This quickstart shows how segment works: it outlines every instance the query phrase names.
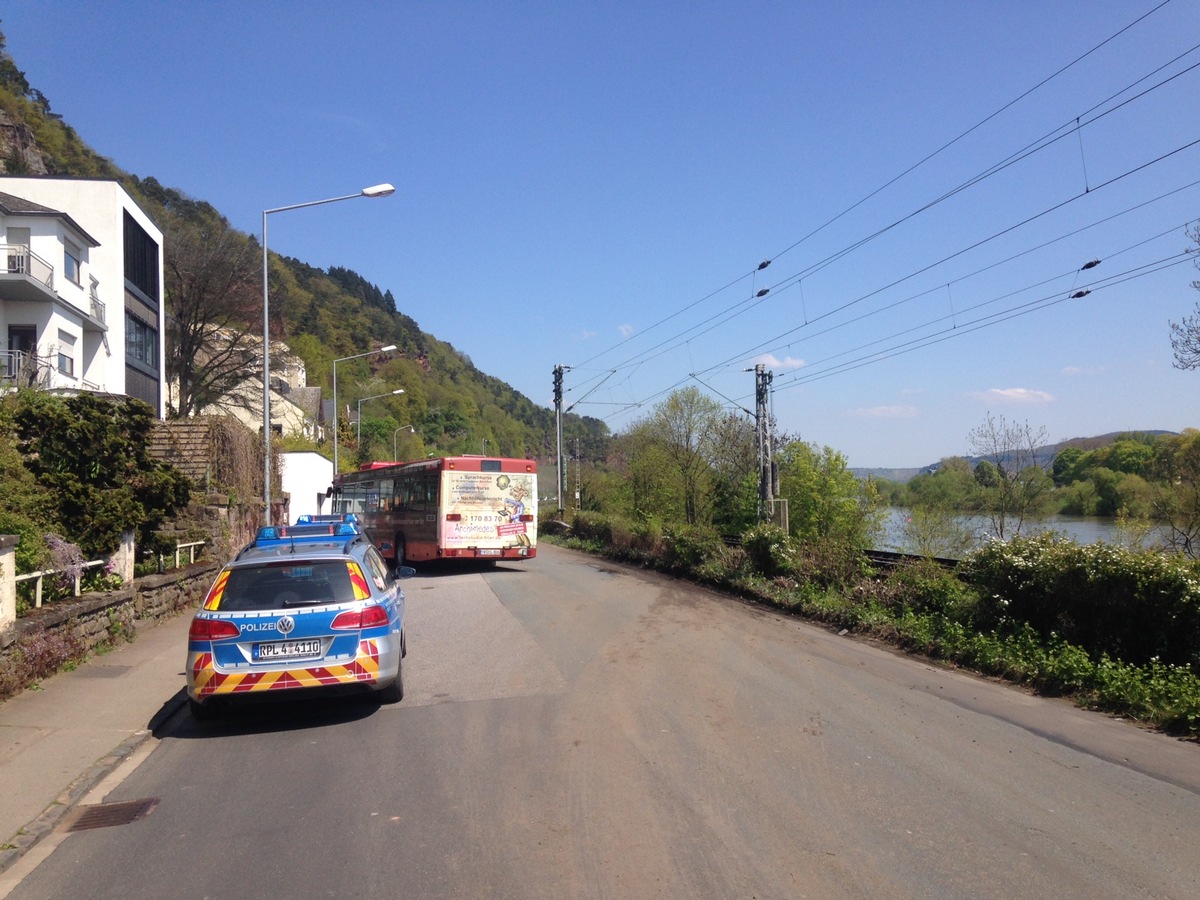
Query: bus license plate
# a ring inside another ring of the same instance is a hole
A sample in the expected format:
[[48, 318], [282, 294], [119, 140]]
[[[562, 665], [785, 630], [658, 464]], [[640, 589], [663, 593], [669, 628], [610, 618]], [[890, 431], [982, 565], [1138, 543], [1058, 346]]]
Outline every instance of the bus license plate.
[[501, 549], [479, 549], [477, 552], [478, 556], [488, 556], [486, 557], [495, 556], [501, 556]]
[[308, 659], [320, 657], [321, 653], [320, 640], [311, 639], [254, 644], [252, 653], [254, 661]]

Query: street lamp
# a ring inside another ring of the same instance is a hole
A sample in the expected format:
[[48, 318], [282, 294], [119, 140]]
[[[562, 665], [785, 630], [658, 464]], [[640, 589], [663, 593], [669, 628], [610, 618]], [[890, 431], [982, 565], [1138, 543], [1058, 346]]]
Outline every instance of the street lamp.
[[395, 189], [391, 184], [384, 183], [364, 188], [359, 193], [263, 210], [262, 222], [263, 278], [263, 407], [264, 453], [264, 519], [269, 525], [271, 518], [270, 403], [269, 321], [268, 253], [267, 232], [267, 220], [269, 214], [363, 197], [383, 197], [394, 193]]
[[363, 403], [386, 396], [403, 394], [405, 389], [397, 389], [386, 393], [359, 399], [357, 402], [357, 421], [356, 440], [361, 445], [361, 408]]
[[338, 429], [339, 411], [337, 401], [337, 363], [360, 358], [378, 353], [390, 352], [398, 348], [394, 344], [383, 347], [376, 351], [371, 351], [333, 360], [333, 395], [334, 417], [333, 425], [334, 437], [333, 447], [334, 451], [334, 476], [340, 471], [338, 467]]
[[412, 433], [415, 434], [415, 428], [410, 424], [406, 425], [403, 425], [395, 429], [393, 436], [393, 443], [394, 447], [393, 458], [393, 462], [398, 462], [398, 434], [406, 428]]

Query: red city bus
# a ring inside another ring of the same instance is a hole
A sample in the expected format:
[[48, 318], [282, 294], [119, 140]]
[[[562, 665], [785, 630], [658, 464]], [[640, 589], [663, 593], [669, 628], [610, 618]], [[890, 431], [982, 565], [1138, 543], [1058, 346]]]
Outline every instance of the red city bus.
[[460, 456], [435, 458], [405, 463], [374, 462], [365, 464], [356, 472], [335, 475], [333, 491], [333, 512], [358, 514], [368, 536], [395, 567], [409, 562], [444, 559], [521, 560], [536, 557], [537, 521], [537, 462], [527, 459]]

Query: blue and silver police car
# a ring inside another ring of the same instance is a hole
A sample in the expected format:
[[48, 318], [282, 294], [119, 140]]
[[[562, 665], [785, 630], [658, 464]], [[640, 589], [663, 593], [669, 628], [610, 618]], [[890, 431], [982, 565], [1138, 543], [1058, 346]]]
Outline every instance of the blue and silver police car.
[[402, 660], [405, 653], [404, 619], [405, 597], [397, 579], [411, 577], [415, 571], [404, 566], [394, 574], [354, 520], [330, 516], [327, 521], [265, 527], [218, 575], [190, 626], [186, 670], [189, 705], [196, 719], [207, 719], [219, 706], [252, 696], [294, 696], [303, 691], [375, 691], [384, 703], [396, 703], [403, 697]]

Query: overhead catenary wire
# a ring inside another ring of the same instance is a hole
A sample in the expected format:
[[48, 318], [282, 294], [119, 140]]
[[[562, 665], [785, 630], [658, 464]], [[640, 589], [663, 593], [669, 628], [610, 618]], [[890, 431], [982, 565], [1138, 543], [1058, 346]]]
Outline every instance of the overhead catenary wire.
[[[723, 293], [775, 260], [795, 249], [845, 216], [937, 157], [969, 135], [1062, 75], [1166, 6], [1171, 0], [1165, 0], [1135, 19], [974, 124], [839, 213], [772, 256], [768, 256], [757, 268], [735, 278], [723, 286], [599, 352], [573, 367], [582, 368], [635, 339], [651, 332], [668, 322]], [[826, 260], [825, 265], [858, 248], [878, 235], [871, 235], [843, 250]], [[689, 333], [689, 329], [650, 348], [657, 349], [667, 343]], [[639, 360], [640, 354], [610, 368], [618, 369]], [[932, 201], [935, 205], [953, 194], [949, 194]], [[957, 188], [956, 192], [970, 185], [972, 181]], [[976, 178], [989, 174], [987, 170]], [[916, 215], [920, 210], [909, 215]]]
[[[874, 296], [905, 281], [978, 247], [990, 240], [1009, 233], [1046, 215], [1081, 197], [1094, 194], [1104, 186], [1113, 184], [1194, 147], [1199, 141], [1191, 141], [1136, 165], [1096, 186], [1089, 185], [1086, 175], [1081, 193], [1058, 204], [1054, 204], [1031, 217], [1027, 217], [1018, 222], [933, 263], [915, 268], [908, 274], [830, 311], [815, 313], [811, 308], [811, 297], [805, 295], [803, 281], [817, 267], [830, 264], [862, 246], [862, 241], [871, 238], [861, 239], [815, 263], [770, 285], [770, 297], [776, 297], [792, 287], [800, 287], [803, 299], [802, 308], [804, 324], [783, 332], [733, 356], [727, 357], [720, 362], [697, 369], [694, 365], [690, 366], [692, 373], [703, 384], [698, 377], [732, 364], [736, 360], [744, 360], [748, 354], [771, 344], [789, 341], [790, 336], [820, 320], [844, 310], [847, 306]], [[1167, 63], [1109, 96], [1106, 100], [1092, 106], [1084, 113], [1072, 118], [1069, 123], [1070, 127], [1063, 126], [1028, 144], [1024, 150], [1010, 156], [1006, 159], [987, 168], [926, 204], [918, 206], [910, 216], [918, 214], [941, 198], [952, 196], [954, 191], [960, 191], [1001, 170], [1002, 166], [1011, 166], [1022, 158], [1022, 152], [1026, 156], [1076, 132], [1076, 120], [1080, 127], [1086, 127], [1145, 96], [1149, 93], [1195, 70], [1200, 63], [1192, 64], [1180, 72], [1171, 73], [1135, 96], [1127, 97], [1119, 103], [1114, 102], [1155, 74], [1163, 72], [1171, 63]], [[611, 386], [613, 374], [619, 372], [626, 373], [621, 385], [632, 386], [631, 376], [647, 362], [660, 357], [720, 327], [734, 318], [749, 312], [767, 301], [752, 289], [749, 296], [744, 296], [733, 303], [707, 315], [699, 321], [672, 335], [662, 338], [649, 347], [629, 356], [617, 365], [605, 368], [595, 377]], [[645, 329], [621, 342], [617, 346], [624, 346], [669, 322], [675, 320], [685, 312], [693, 310], [703, 302], [723, 294], [746, 279], [747, 275], [743, 275], [699, 300], [659, 320], [651, 328]], [[646, 404], [686, 383], [690, 378], [681, 378], [665, 388], [646, 394], [640, 392], [634, 396], [640, 398], [621, 405], [620, 410], [626, 411]], [[1166, 4], [1161, 3], [1072, 62], [1058, 70], [1058, 74], [1094, 52]], [[1050, 76], [985, 119], [966, 131], [964, 135], [984, 124], [1000, 112], [1010, 107], [1055, 76]], [[1024, 250], [999, 262], [994, 262], [975, 271], [983, 271], [1033, 251]], [[1078, 233], [1098, 223], [1110, 220], [1114, 216], [1107, 216], [1069, 233]], [[941, 283], [942, 288], [961, 282], [966, 276], [957, 276]], [[1171, 62], [1177, 62], [1200, 47], [1196, 45], [1186, 52], [1175, 57]], [[805, 241], [803, 238], [774, 256], [777, 258]], [[1192, 186], [1194, 183], [1160, 195], [1160, 199]], [[959, 314], [964, 312], [957, 302], [959, 294], [955, 290], [955, 305]], [[610, 348], [592, 357], [588, 362], [599, 358], [614, 348]], [[873, 193], [847, 209], [853, 209], [878, 192]], [[624, 413], [620, 411], [607, 418], [615, 418]], [[813, 335], [806, 333], [802, 340], [809, 340]], [[1036, 245], [1043, 248], [1048, 241]], [[584, 396], [592, 396], [594, 388]], [[960, 320], [959, 325], [971, 325]], [[923, 296], [926, 292], [922, 291], [915, 296]], [[878, 315], [877, 311], [865, 315]], [[1139, 207], [1132, 205], [1131, 210]], [[953, 141], [944, 146], [953, 145]], [[911, 171], [915, 166], [905, 171]]]
[[[801, 271], [785, 278], [767, 290], [779, 293], [801, 283], [807, 277], [917, 215], [932, 208], [939, 203], [1071, 133], [1060, 133], [1065, 126], [1061, 126], [1009, 157], [880, 229]], [[657, 358], [681, 346], [682, 342], [704, 335], [765, 302], [766, 294], [759, 291], [722, 310], [716, 312], [679, 333], [664, 339], [613, 367], [617, 370]], [[899, 284], [1059, 209], [1196, 145], [1199, 141], [1194, 141], [1107, 180], [1093, 188], [1086, 186], [1083, 191], [1041, 212], [915, 271], [853, 301], [857, 303]], [[843, 306], [811, 319], [805, 313], [804, 324], [702, 370], [708, 372], [731, 363], [818, 320], [841, 310]], [[1094, 116], [1089, 124], [1185, 74], [1200, 68], [1200, 63], [1196, 63], [1121, 103]], [[1146, 75], [1092, 107], [1090, 114], [1146, 79]], [[1177, 61], [1200, 48], [1198, 43], [1171, 61]], [[1168, 63], [1155, 69], [1152, 74], [1162, 71]]]

